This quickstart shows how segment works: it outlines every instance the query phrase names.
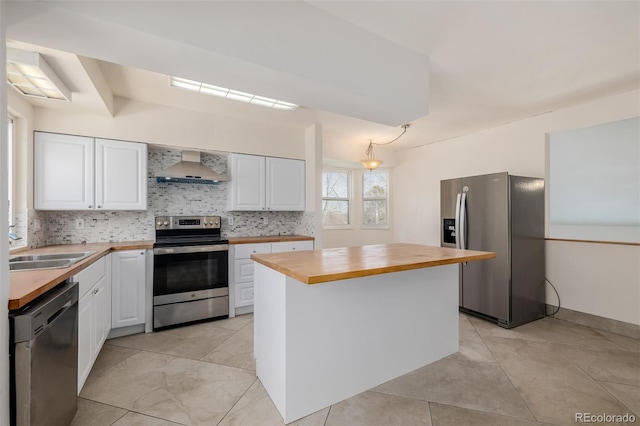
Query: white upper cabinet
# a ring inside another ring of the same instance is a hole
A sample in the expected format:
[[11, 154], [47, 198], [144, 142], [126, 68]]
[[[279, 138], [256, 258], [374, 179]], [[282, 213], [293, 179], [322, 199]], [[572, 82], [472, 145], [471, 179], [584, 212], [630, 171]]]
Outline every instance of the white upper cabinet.
[[94, 139], [88, 137], [54, 134], [35, 132], [34, 177], [34, 203], [36, 209], [51, 210], [81, 210], [94, 208]]
[[100, 139], [96, 139], [95, 143], [96, 167], [96, 180], [95, 185], [96, 203], [97, 209], [114, 210], [145, 210], [147, 197], [147, 144]]
[[34, 204], [36, 209], [47, 210], [147, 210], [147, 145], [142, 143], [108, 140], [77, 136], [35, 132]]
[[228, 173], [230, 181], [228, 188], [228, 204], [229, 210], [238, 210], [253, 211], [265, 209], [265, 157], [240, 154], [230, 154], [228, 160]]
[[303, 211], [305, 208], [305, 161], [279, 158], [266, 157], [266, 206], [267, 210], [285, 211]]
[[303, 211], [305, 207], [305, 161], [288, 159], [239, 154], [230, 154], [228, 160], [228, 176], [230, 180], [228, 188], [228, 210], [259, 211], [263, 210], [282, 211]]

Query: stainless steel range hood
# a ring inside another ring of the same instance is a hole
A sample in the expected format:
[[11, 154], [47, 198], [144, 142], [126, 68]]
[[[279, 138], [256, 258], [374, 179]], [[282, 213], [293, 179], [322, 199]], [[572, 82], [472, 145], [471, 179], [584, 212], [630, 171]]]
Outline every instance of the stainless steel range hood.
[[215, 184], [227, 181], [226, 176], [222, 176], [200, 162], [200, 152], [196, 151], [182, 151], [182, 161], [179, 162], [160, 172], [156, 173], [157, 182], [199, 183], [202, 184]]

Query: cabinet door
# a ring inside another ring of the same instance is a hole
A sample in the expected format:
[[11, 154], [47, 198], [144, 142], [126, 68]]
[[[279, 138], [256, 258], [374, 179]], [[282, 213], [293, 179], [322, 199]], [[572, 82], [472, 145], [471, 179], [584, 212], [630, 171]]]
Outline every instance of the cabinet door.
[[112, 258], [112, 328], [116, 328], [123, 327], [145, 323], [145, 252], [142, 250], [133, 250], [129, 251], [116, 251], [111, 254]]
[[93, 292], [95, 307], [95, 337], [94, 354], [97, 356], [108, 335], [111, 328], [111, 300], [110, 287], [106, 277], [103, 277], [94, 288]]
[[268, 157], [266, 159], [266, 210], [289, 211], [303, 211], [305, 208], [305, 162], [301, 160], [297, 160]]
[[95, 145], [96, 189], [96, 208], [106, 210], [147, 210], [147, 144], [112, 140], [96, 139]]
[[230, 154], [228, 161], [228, 171], [230, 176], [229, 189], [229, 202], [228, 209], [233, 210], [256, 211], [265, 209], [265, 157], [240, 154]]
[[34, 151], [34, 209], [51, 210], [85, 210], [94, 208], [94, 139], [87, 137], [35, 132]]
[[78, 395], [91, 370], [94, 359], [94, 349], [95, 345], [94, 340], [95, 333], [93, 332], [94, 328], [94, 300], [93, 289], [91, 289], [79, 300], [78, 313]]
[[253, 281], [249, 282], [235, 284], [235, 308], [253, 305], [254, 285]]
[[248, 282], [253, 282], [254, 278], [254, 264], [253, 260], [249, 259], [236, 259], [235, 262], [235, 283]]
[[313, 250], [314, 246], [314, 241], [296, 241], [278, 242], [272, 243], [272, 252], [274, 253], [281, 252], [294, 251]]

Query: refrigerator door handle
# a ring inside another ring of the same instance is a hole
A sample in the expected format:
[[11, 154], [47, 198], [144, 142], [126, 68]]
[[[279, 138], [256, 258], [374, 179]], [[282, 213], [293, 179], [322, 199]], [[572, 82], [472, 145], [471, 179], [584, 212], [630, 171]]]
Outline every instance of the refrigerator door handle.
[[455, 227], [456, 243], [456, 249], [460, 249], [461, 248], [460, 241], [460, 218], [461, 198], [462, 194], [459, 193], [457, 194], [456, 203]]
[[466, 193], [462, 193], [460, 204], [460, 218], [459, 233], [460, 245], [460, 249], [466, 249], [466, 242], [465, 240], [466, 236], [465, 232], [466, 224]]

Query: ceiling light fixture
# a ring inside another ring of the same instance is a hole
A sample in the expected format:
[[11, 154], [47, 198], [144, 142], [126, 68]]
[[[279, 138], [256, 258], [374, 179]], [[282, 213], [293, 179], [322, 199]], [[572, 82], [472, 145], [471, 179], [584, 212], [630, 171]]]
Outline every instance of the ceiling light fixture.
[[7, 48], [7, 80], [9, 84], [25, 96], [44, 99], [48, 99], [71, 102], [71, 92], [39, 53], [35, 52], [25, 51], [13, 48]]
[[219, 97], [243, 102], [275, 109], [291, 111], [295, 110], [299, 105], [265, 97], [217, 86], [173, 76], [170, 76], [170, 86], [184, 89], [206, 94]]
[[381, 165], [384, 161], [375, 159], [373, 145], [387, 145], [392, 143], [396, 141], [405, 134], [407, 130], [410, 126], [410, 124], [401, 125], [403, 130], [401, 134], [394, 139], [388, 142], [384, 143], [374, 143], [370, 140], [366, 153], [367, 158], [361, 161], [364, 167], [372, 171]]

